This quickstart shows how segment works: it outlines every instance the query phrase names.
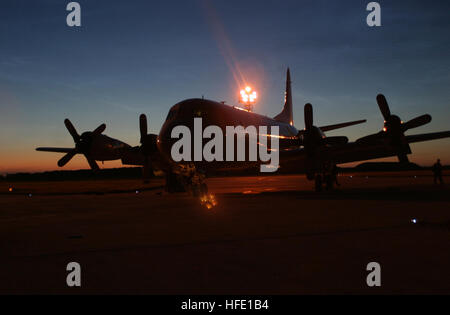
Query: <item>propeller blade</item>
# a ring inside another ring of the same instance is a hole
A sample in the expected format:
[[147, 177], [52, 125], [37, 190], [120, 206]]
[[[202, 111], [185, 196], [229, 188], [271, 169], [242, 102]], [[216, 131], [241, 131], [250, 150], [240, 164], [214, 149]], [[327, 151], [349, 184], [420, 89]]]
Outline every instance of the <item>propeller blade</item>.
[[311, 104], [309, 103], [305, 105], [304, 109], [304, 113], [305, 127], [307, 131], [313, 127], [313, 108]]
[[386, 122], [388, 120], [391, 115], [390, 109], [386, 99], [384, 95], [380, 94], [377, 97], [377, 102], [381, 112]]
[[99, 167], [95, 160], [90, 157], [91, 156], [85, 155], [86, 159], [88, 162], [92, 170], [97, 171], [99, 170]]
[[93, 135], [98, 135], [102, 134], [105, 130], [106, 129], [106, 125], [104, 124], [102, 124], [93, 131]]
[[73, 151], [71, 151], [61, 158], [58, 162], [58, 166], [61, 167], [65, 166], [77, 153], [78, 152], [74, 149], [71, 150]]
[[403, 124], [402, 125], [402, 130], [405, 131], [425, 125], [431, 122], [432, 118], [430, 115], [426, 114], [413, 119]]
[[148, 130], [147, 127], [147, 118], [145, 114], [141, 114], [140, 117], [139, 123], [140, 129], [140, 134], [141, 138], [140, 142], [143, 143], [144, 139], [147, 135]]
[[75, 128], [69, 119], [65, 119], [64, 122], [65, 125], [69, 132], [73, 138], [75, 143], [78, 143], [80, 139], [80, 137]]

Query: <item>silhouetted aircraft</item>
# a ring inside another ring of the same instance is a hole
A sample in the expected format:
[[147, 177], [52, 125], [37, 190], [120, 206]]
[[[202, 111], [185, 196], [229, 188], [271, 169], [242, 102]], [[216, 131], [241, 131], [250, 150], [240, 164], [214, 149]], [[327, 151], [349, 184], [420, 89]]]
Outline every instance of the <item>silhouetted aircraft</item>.
[[246, 170], [259, 167], [263, 162], [240, 162], [220, 161], [176, 162], [172, 159], [171, 152], [172, 145], [178, 140], [171, 137], [173, 128], [182, 125], [194, 130], [194, 118], [202, 118], [204, 128], [211, 125], [218, 126], [225, 132], [226, 126], [256, 126], [279, 126], [280, 167], [288, 171], [302, 172], [306, 174], [309, 180], [316, 180], [316, 188], [321, 186], [323, 178], [337, 164], [374, 159], [383, 157], [398, 156], [401, 162], [407, 162], [407, 154], [411, 153], [409, 143], [450, 137], [450, 131], [409, 136], [403, 134], [408, 130], [431, 122], [431, 115], [423, 115], [404, 124], [397, 116], [391, 114], [385, 97], [380, 94], [377, 98], [378, 104], [385, 120], [384, 129], [378, 133], [367, 136], [350, 143], [346, 136], [326, 137], [324, 132], [363, 123], [367, 120], [361, 120], [319, 127], [314, 126], [312, 104], [306, 104], [304, 108], [305, 129], [301, 130], [295, 129], [293, 119], [293, 109], [290, 73], [288, 68], [286, 84], [285, 104], [282, 112], [273, 119], [240, 108], [209, 100], [199, 99], [189, 99], [176, 104], [171, 108], [159, 134], [147, 134], [147, 117], [143, 114], [139, 118], [140, 134], [140, 146], [133, 147], [118, 140], [102, 135], [106, 125], [102, 125], [92, 132], [87, 132], [79, 136], [72, 124], [66, 118], [65, 123], [76, 144], [75, 148], [70, 149], [52, 148], [38, 148], [39, 151], [60, 152], [67, 154], [57, 163], [62, 167], [76, 154], [84, 154], [92, 169], [99, 169], [95, 161], [103, 161], [121, 159], [124, 165], [138, 165], [143, 166], [144, 179], [148, 179], [152, 172], [161, 171], [165, 173], [167, 191], [172, 192], [188, 189], [196, 195], [204, 195], [207, 189], [203, 179], [211, 170]]

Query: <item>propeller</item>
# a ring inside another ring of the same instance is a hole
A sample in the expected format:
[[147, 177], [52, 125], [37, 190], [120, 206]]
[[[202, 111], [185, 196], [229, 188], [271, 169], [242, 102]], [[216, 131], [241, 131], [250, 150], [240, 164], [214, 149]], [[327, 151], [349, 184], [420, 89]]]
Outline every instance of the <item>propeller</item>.
[[320, 129], [314, 126], [313, 116], [313, 108], [311, 104], [307, 103], [304, 108], [305, 131], [301, 141], [301, 145], [303, 145], [307, 151], [312, 151], [316, 146], [323, 145], [342, 145], [348, 143], [348, 138], [343, 136], [331, 137], [324, 137]]
[[406, 132], [407, 130], [419, 127], [427, 124], [431, 122], [432, 118], [430, 115], [426, 114], [412, 119], [405, 123], [402, 122], [398, 116], [392, 115], [387, 101], [384, 95], [380, 94], [377, 97], [377, 102], [381, 112], [385, 121], [385, 127], [389, 132], [389, 129], [397, 129], [396, 131]]
[[64, 156], [58, 162], [58, 166], [61, 167], [65, 166], [77, 153], [75, 149], [72, 150], [72, 151], [68, 153]]
[[141, 114], [140, 117], [140, 125], [139, 123], [140, 131], [140, 137], [141, 135], [140, 142], [142, 144], [144, 142], [145, 138], [147, 135], [148, 130], [147, 125], [147, 119], [145, 114]]
[[377, 102], [381, 112], [386, 122], [387, 121], [388, 121], [391, 116], [390, 108], [389, 107], [386, 99], [384, 95], [380, 94], [377, 97]]
[[430, 115], [426, 114], [421, 116], [420, 116], [413, 119], [407, 122], [402, 124], [402, 128], [404, 132], [410, 129], [416, 128], [427, 124], [431, 122], [432, 118]]
[[[303, 146], [306, 152], [306, 171], [308, 179], [312, 180], [317, 172], [320, 172], [320, 158], [317, 154], [317, 148], [328, 145], [335, 146], [343, 145], [348, 143], [348, 138], [344, 136], [340, 137], [339, 136], [333, 137], [325, 137], [320, 128], [314, 126], [313, 113], [313, 106], [308, 102], [304, 107], [304, 114], [305, 130], [299, 133], [299, 142], [301, 146]], [[343, 127], [349, 124], [347, 124], [340, 126], [329, 126], [331, 130], [337, 128]]]
[[107, 125], [103, 124], [101, 125], [91, 132], [85, 132], [80, 136], [73, 125], [69, 119], [65, 119], [64, 123], [66, 127], [73, 139], [75, 143], [75, 147], [64, 156], [58, 161], [58, 166], [61, 167], [65, 166], [76, 154], [83, 154], [90, 166], [94, 171], [99, 170], [99, 168], [95, 160], [91, 155], [91, 151], [94, 139], [105, 131]]
[[153, 153], [157, 151], [157, 135], [153, 134], [147, 134], [148, 130], [147, 118], [145, 114], [141, 114], [139, 119], [140, 137], [140, 141], [141, 145], [140, 147], [140, 151], [143, 156], [143, 176], [145, 181], [149, 179], [152, 173], [152, 169], [151, 156]]
[[[383, 131], [387, 133], [391, 138], [394, 144], [401, 145], [403, 142], [404, 134], [407, 130], [419, 127], [427, 124], [431, 122], [432, 118], [429, 114], [422, 115], [410, 120], [406, 123], [402, 122], [400, 118], [396, 115], [392, 115], [387, 101], [383, 94], [379, 94], [376, 99], [381, 112], [385, 122]], [[407, 163], [409, 162], [408, 158], [406, 154], [401, 154], [397, 156], [401, 163]]]
[[311, 104], [309, 103], [305, 105], [304, 110], [305, 129], [308, 130], [310, 130], [313, 126], [313, 108]]

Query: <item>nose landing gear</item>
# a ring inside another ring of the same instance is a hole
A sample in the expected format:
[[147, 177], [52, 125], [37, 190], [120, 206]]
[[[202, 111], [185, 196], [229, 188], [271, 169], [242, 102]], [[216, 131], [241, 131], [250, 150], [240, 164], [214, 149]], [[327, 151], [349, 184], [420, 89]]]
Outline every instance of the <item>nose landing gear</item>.
[[180, 192], [188, 192], [195, 198], [200, 200], [201, 204], [210, 209], [216, 206], [217, 202], [214, 195], [208, 192], [208, 188], [205, 179], [205, 174], [197, 170], [194, 165], [182, 165], [174, 172], [170, 172], [166, 174], [166, 189], [169, 193]]

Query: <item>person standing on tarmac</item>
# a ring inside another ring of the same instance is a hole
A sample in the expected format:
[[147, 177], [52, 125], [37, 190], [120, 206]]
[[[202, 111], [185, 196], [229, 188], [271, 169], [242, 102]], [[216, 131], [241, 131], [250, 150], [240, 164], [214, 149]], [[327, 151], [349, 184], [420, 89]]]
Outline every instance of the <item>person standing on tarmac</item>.
[[440, 159], [438, 159], [436, 163], [433, 165], [432, 169], [434, 177], [434, 184], [437, 184], [438, 182], [438, 180], [441, 185], [443, 184], [442, 171], [442, 166], [440, 162]]

